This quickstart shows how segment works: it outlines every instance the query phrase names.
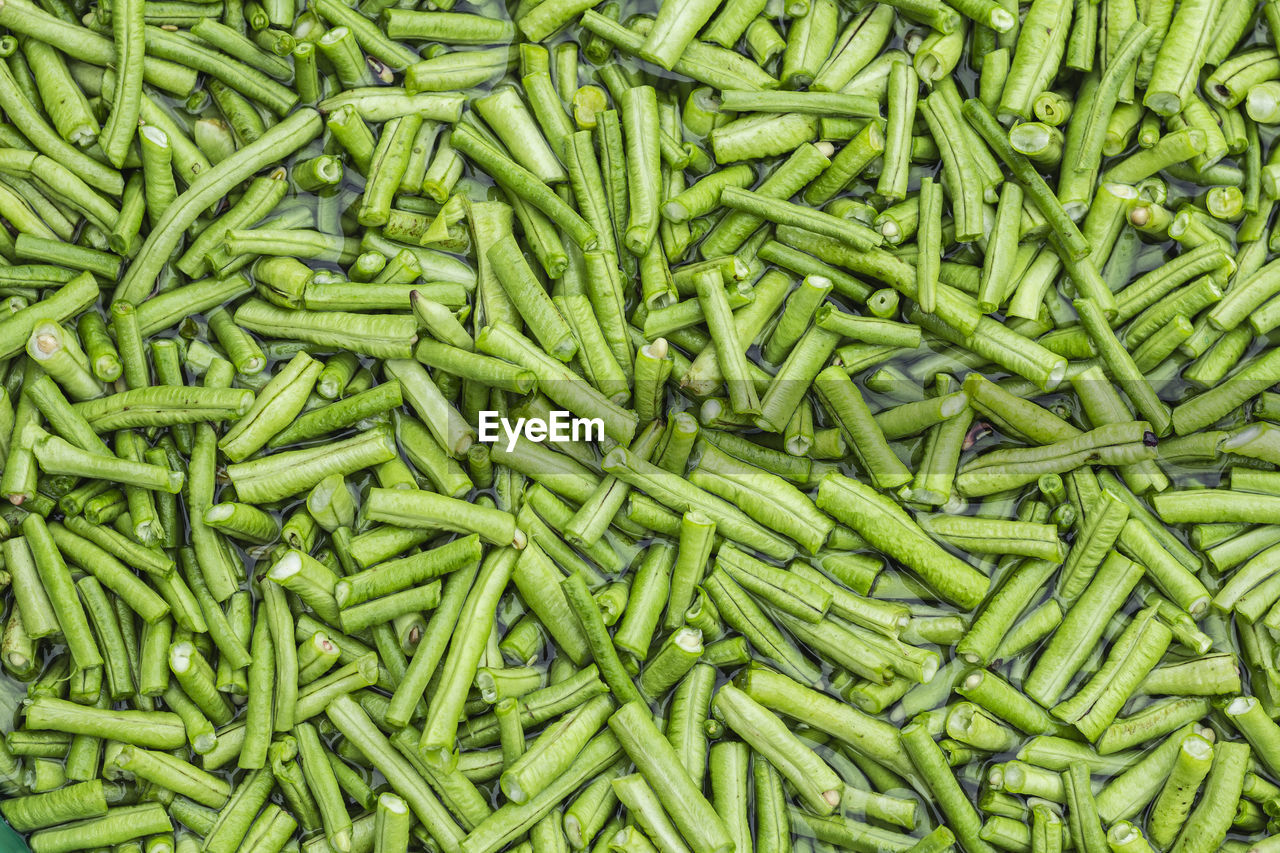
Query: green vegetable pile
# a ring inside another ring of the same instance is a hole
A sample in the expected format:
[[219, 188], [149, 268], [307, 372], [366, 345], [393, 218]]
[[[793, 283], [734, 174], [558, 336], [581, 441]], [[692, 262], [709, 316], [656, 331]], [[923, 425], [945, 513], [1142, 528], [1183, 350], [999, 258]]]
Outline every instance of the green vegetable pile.
[[656, 7], [610, 0], [307, 0], [0, 0], [0, 601], [0, 665], [20, 704], [0, 743], [0, 813], [36, 853], [517, 853], [1142, 852], [1280, 851], [1280, 392], [1280, 233], [1269, 222], [1280, 198], [1280, 0], [666, 0]]

